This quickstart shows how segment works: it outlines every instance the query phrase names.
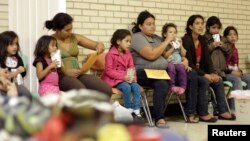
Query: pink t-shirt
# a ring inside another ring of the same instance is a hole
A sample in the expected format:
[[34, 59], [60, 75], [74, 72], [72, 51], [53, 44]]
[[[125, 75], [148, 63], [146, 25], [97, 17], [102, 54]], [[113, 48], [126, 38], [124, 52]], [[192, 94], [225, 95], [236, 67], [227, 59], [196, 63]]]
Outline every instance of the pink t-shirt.
[[[59, 85], [59, 78], [57, 70], [56, 69], [48, 73], [42, 81], [40, 81], [39, 86], [39, 91], [38, 91], [40, 96], [41, 96], [45, 95], [49, 93], [60, 94]], [[45, 59], [48, 65], [52, 62], [50, 59]]]

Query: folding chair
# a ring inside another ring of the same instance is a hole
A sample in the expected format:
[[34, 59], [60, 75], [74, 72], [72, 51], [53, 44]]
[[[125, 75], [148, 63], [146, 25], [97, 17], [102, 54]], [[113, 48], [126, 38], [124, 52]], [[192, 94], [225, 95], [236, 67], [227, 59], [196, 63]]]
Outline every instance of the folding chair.
[[229, 110], [230, 114], [231, 114], [230, 106], [229, 105], [227, 100], [229, 95], [232, 90], [233, 84], [229, 81], [223, 81], [224, 85], [224, 87], [228, 87], [228, 90], [225, 94], [225, 98], [228, 110]]
[[182, 104], [180, 98], [181, 95], [178, 95], [173, 92], [169, 92], [169, 95], [168, 93], [169, 96], [168, 95], [166, 106], [164, 111], [166, 111], [168, 105], [170, 101], [173, 94], [175, 95], [181, 109], [183, 116], [183, 117], [186, 123], [187, 121], [188, 123], [187, 116], [186, 115]]
[[152, 120], [151, 111], [150, 113], [149, 105], [147, 99], [146, 93], [145, 92], [141, 92], [141, 97], [140, 97], [141, 99], [141, 103], [145, 113], [149, 126], [152, 127], [154, 126], [154, 124]]
[[[209, 91], [211, 92], [213, 99], [216, 105], [217, 105], [217, 101], [216, 98], [215, 93], [212, 87], [209, 87]], [[225, 94], [225, 99], [228, 110], [231, 115], [231, 111], [227, 100], [227, 98]]]
[[[229, 81], [223, 81], [224, 85], [224, 87], [228, 87], [229, 88], [227, 92], [226, 91], [226, 96], [227, 98], [232, 90], [233, 84]], [[245, 89], [246, 89], [247, 85], [247, 83], [243, 81], [241, 81], [242, 88]]]

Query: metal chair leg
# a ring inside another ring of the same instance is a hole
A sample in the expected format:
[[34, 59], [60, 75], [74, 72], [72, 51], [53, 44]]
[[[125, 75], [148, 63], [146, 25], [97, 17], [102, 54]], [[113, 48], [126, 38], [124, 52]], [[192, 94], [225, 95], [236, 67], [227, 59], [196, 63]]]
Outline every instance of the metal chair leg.
[[172, 92], [170, 92], [170, 94], [168, 98], [167, 97], [167, 101], [164, 111], [165, 112], [170, 101], [172, 96], [174, 93]]
[[[181, 109], [185, 122], [187, 122], [187, 117], [184, 110], [183, 106], [180, 99], [180, 96], [176, 95], [177, 99]], [[166, 104], [164, 112], [165, 111], [166, 111], [168, 105], [171, 99], [171, 98], [174, 93], [175, 92], [170, 92], [169, 97], [167, 99], [167, 103]]]
[[186, 114], [185, 114], [183, 106], [180, 99], [180, 96], [177, 96], [177, 99], [181, 109], [184, 119], [186, 122], [188, 121], [187, 118]]
[[[209, 88], [215, 101], [216, 105], [217, 105], [216, 97], [214, 91], [210, 86]], [[228, 111], [231, 115], [231, 112], [227, 99], [226, 95], [225, 97], [225, 101], [228, 109]]]
[[154, 126], [152, 119], [150, 110], [148, 105], [147, 98], [145, 93], [141, 93], [141, 100], [142, 106], [146, 115], [146, 117], [150, 127]]

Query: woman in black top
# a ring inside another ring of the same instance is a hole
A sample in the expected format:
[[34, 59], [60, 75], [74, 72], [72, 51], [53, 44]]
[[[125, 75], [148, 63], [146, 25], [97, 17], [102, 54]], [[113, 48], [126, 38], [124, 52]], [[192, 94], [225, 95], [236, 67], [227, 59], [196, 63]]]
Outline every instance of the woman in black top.
[[[226, 104], [224, 92], [224, 87], [223, 82], [220, 76], [216, 72], [213, 67], [210, 55], [209, 54], [206, 40], [202, 35], [204, 28], [204, 18], [200, 15], [193, 15], [189, 17], [186, 26], [186, 33], [182, 39], [184, 48], [187, 50], [186, 56], [189, 62], [189, 66], [198, 73], [197, 79], [197, 83], [192, 85], [188, 92], [186, 92], [187, 100], [187, 104], [194, 105], [186, 108], [193, 108], [186, 111], [191, 111], [195, 112], [197, 110], [200, 120], [200, 121], [211, 122], [216, 122], [217, 120], [213, 115], [208, 114], [208, 102], [207, 91], [210, 85], [214, 91], [216, 96], [217, 104], [219, 115], [219, 119], [234, 120], [235, 116], [231, 115], [228, 111]], [[197, 102], [197, 107], [196, 105]]]

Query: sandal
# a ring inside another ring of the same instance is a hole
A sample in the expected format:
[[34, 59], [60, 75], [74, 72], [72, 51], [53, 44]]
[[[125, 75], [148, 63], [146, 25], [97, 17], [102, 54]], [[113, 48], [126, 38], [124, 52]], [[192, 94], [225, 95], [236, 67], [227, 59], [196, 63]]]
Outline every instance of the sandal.
[[214, 117], [210, 115], [206, 115], [206, 117], [209, 116], [211, 117], [208, 119], [204, 119], [205, 116], [203, 116], [203, 119], [200, 115], [199, 120], [203, 122], [213, 123], [217, 122], [217, 118]]
[[198, 117], [194, 115], [187, 115], [187, 121], [185, 122], [190, 123], [199, 123], [199, 117]]
[[164, 119], [160, 119], [155, 123], [156, 127], [161, 128], [169, 128], [169, 126], [167, 126], [165, 120]]
[[231, 117], [229, 118], [224, 117], [220, 115], [218, 115], [218, 118], [221, 120], [236, 120], [236, 118], [235, 114], [231, 114]]

